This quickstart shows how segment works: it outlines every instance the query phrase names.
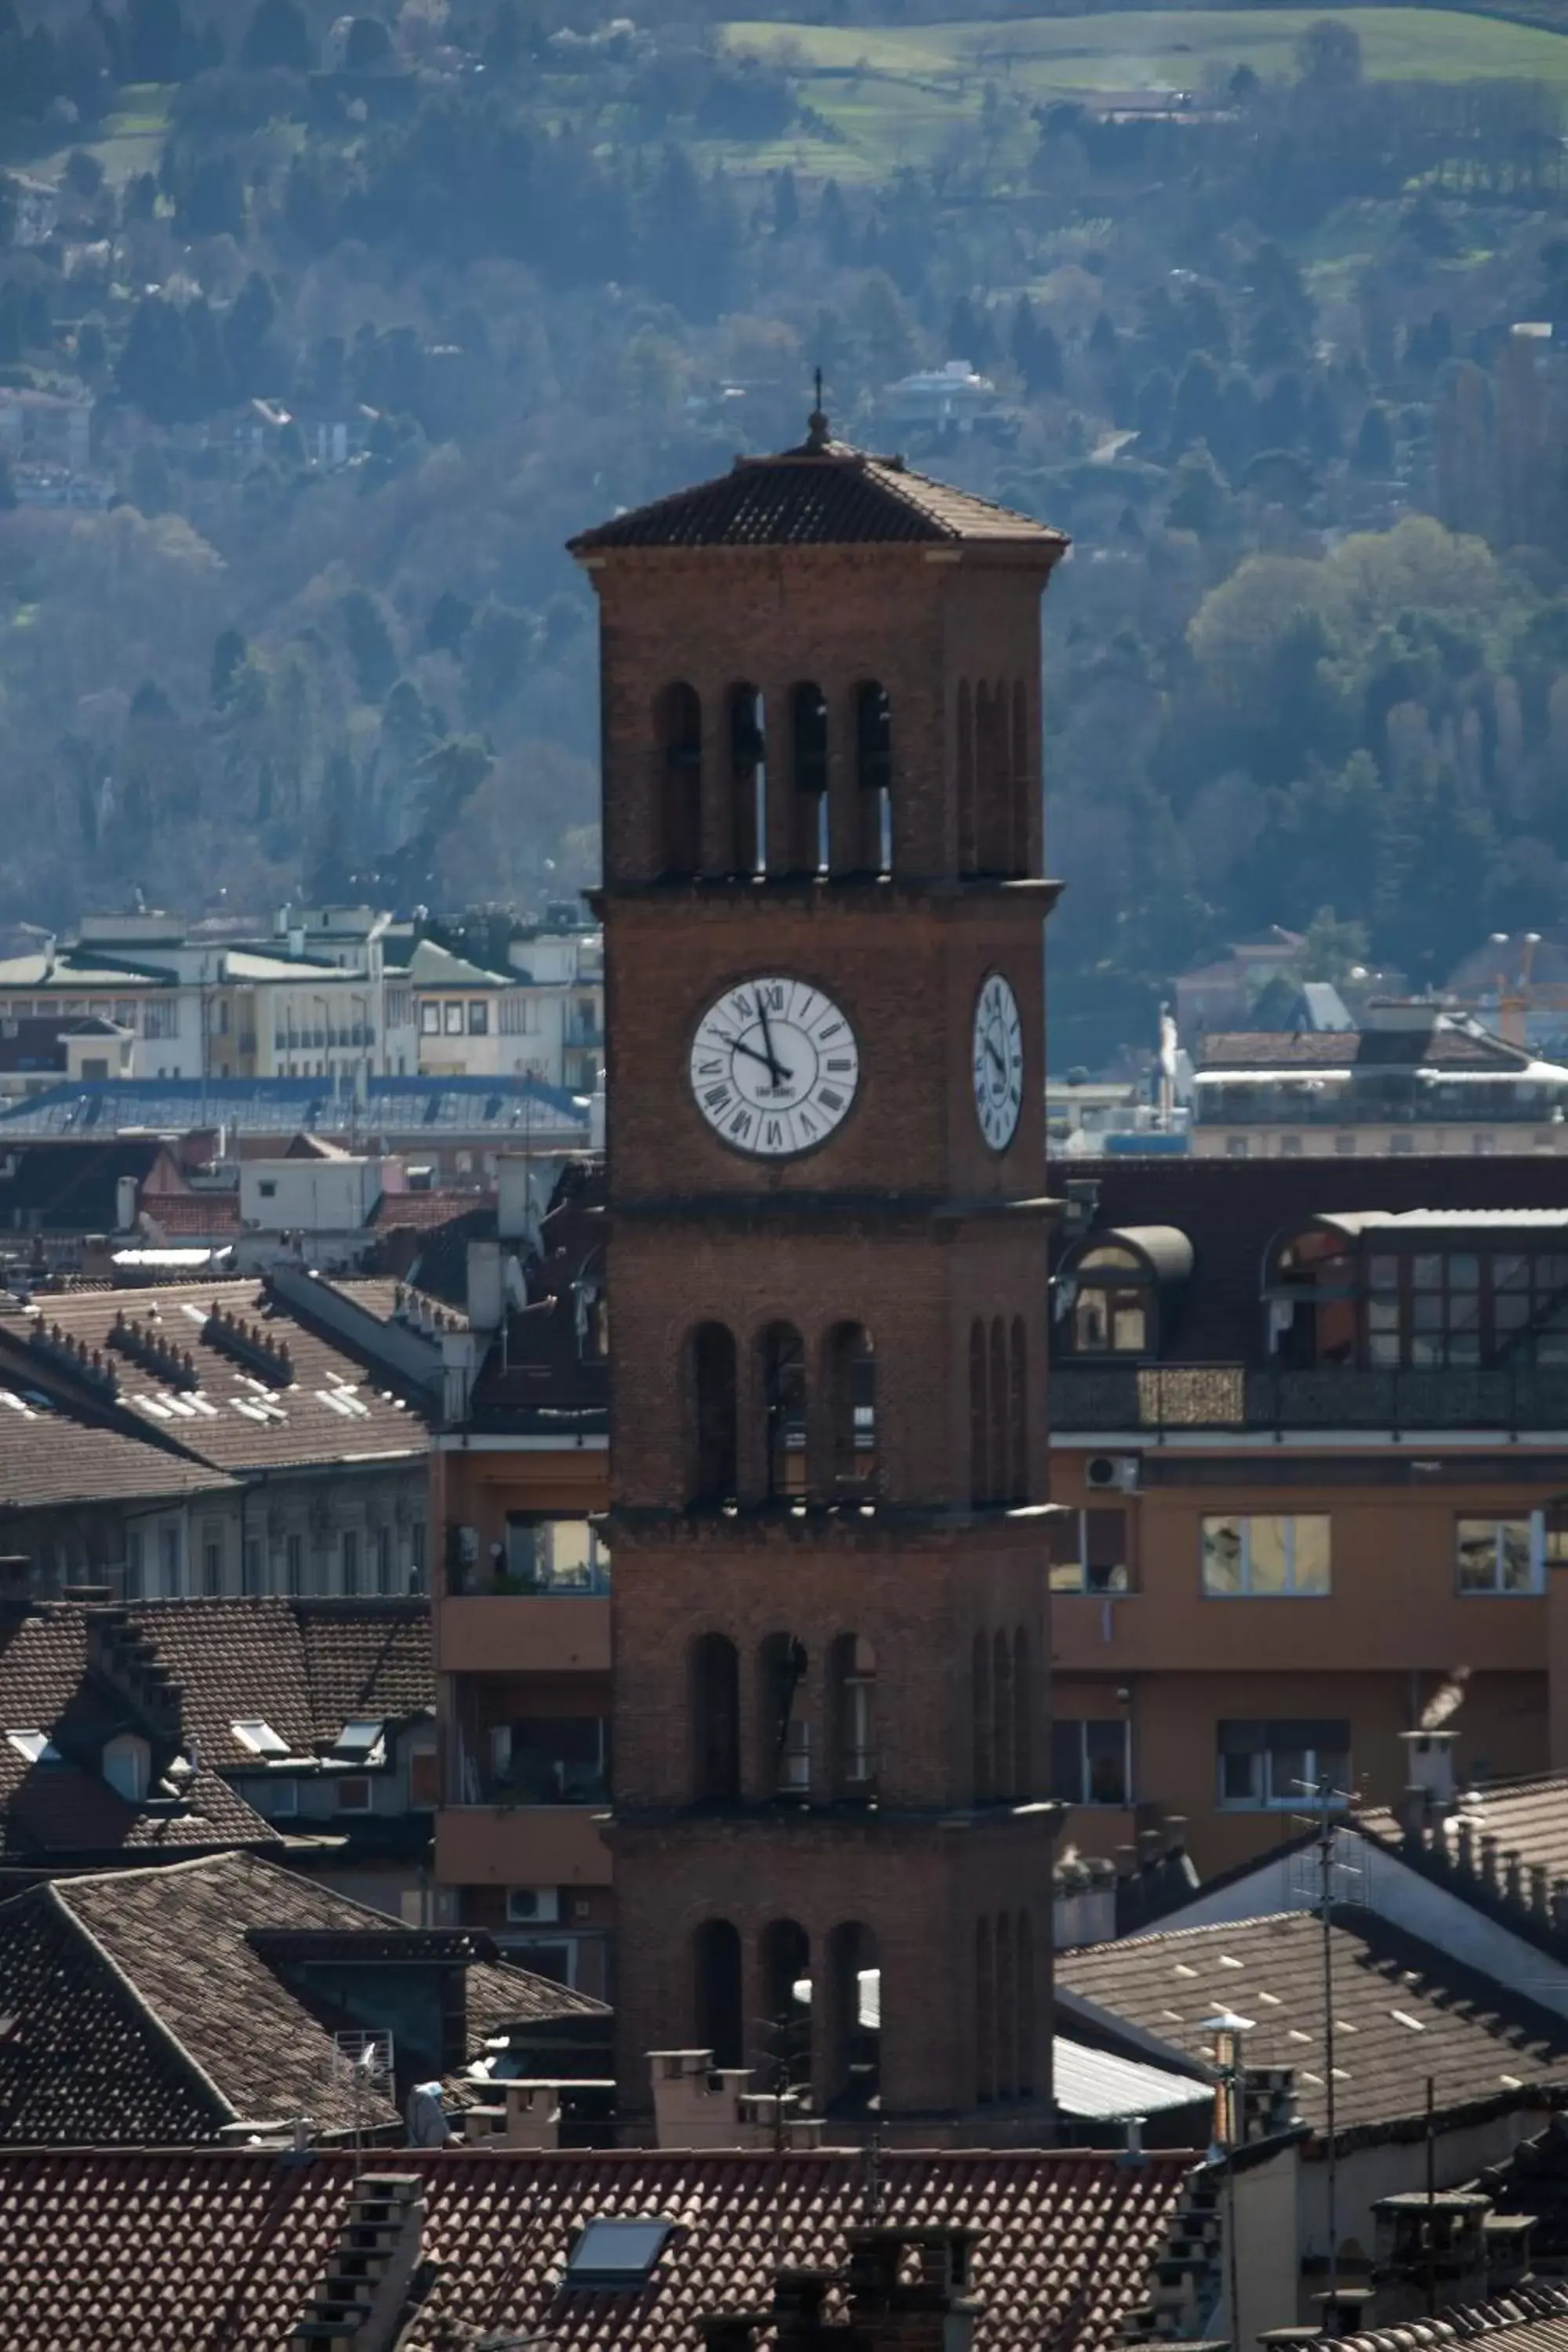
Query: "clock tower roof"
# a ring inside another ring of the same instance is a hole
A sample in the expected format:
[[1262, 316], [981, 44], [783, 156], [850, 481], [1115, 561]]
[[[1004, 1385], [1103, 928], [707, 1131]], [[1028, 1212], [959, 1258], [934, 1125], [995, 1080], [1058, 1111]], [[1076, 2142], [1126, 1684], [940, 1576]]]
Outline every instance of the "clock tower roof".
[[1030, 555], [1049, 568], [1070, 544], [1067, 535], [1000, 505], [910, 469], [901, 456], [875, 456], [829, 437], [826, 416], [814, 412], [806, 442], [771, 456], [736, 457], [730, 473], [625, 512], [572, 539], [569, 551], [578, 558], [626, 549], [673, 551], [723, 547], [843, 546], [891, 542], [987, 544]]

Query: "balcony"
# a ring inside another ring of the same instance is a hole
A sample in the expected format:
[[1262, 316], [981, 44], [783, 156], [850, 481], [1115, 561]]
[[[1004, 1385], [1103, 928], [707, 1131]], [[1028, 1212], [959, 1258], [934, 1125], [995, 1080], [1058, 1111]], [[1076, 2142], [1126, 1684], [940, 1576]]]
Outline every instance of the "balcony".
[[1265, 1371], [1235, 1364], [1057, 1366], [1049, 1377], [1049, 1416], [1053, 1433], [1132, 1433], [1343, 1429], [1385, 1432], [1449, 1429], [1495, 1430], [1500, 1433], [1560, 1429], [1568, 1422], [1568, 1369], [1379, 1370], [1334, 1368]]
[[436, 1815], [436, 1876], [445, 1885], [539, 1885], [605, 1886], [611, 1880], [611, 1856], [598, 1831], [596, 1811], [584, 1807], [469, 1806], [445, 1807]]
[[606, 1594], [544, 1595], [525, 1591], [489, 1592], [451, 1597], [440, 1602], [436, 1618], [438, 1671], [450, 1674], [593, 1672], [607, 1675], [610, 1668], [610, 1605]]

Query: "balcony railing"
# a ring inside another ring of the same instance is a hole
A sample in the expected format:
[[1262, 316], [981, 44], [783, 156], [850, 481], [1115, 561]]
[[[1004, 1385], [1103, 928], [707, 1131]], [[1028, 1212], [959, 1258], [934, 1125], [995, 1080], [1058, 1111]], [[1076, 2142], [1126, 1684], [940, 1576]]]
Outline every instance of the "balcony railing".
[[1568, 1370], [1450, 1369], [1432, 1370], [1253, 1370], [1240, 1364], [1057, 1366], [1049, 1378], [1050, 1423], [1054, 1432], [1150, 1433], [1260, 1429], [1362, 1429], [1385, 1431], [1432, 1429], [1549, 1430], [1568, 1427]]

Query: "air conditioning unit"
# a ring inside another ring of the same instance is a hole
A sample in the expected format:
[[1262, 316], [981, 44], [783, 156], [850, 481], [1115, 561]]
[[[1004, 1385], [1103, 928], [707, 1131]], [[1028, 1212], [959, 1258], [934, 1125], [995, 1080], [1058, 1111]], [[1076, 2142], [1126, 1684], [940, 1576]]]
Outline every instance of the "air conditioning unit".
[[552, 1886], [514, 1887], [507, 1890], [506, 1913], [509, 1925], [522, 1926], [558, 1923], [560, 1916], [560, 1890]]
[[1102, 1491], [1136, 1492], [1140, 1487], [1141, 1458], [1135, 1455], [1098, 1455], [1088, 1458], [1085, 1472], [1085, 1483], [1089, 1489]]

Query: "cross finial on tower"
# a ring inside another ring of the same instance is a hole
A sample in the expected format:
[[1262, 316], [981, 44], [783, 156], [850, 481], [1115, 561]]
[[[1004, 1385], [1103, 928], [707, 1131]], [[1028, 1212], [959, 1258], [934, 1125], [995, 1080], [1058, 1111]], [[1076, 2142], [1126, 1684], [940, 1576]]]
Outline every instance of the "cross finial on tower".
[[830, 446], [829, 423], [823, 405], [824, 391], [822, 369], [818, 366], [814, 372], [815, 405], [808, 421], [807, 449], [815, 453], [824, 453]]

